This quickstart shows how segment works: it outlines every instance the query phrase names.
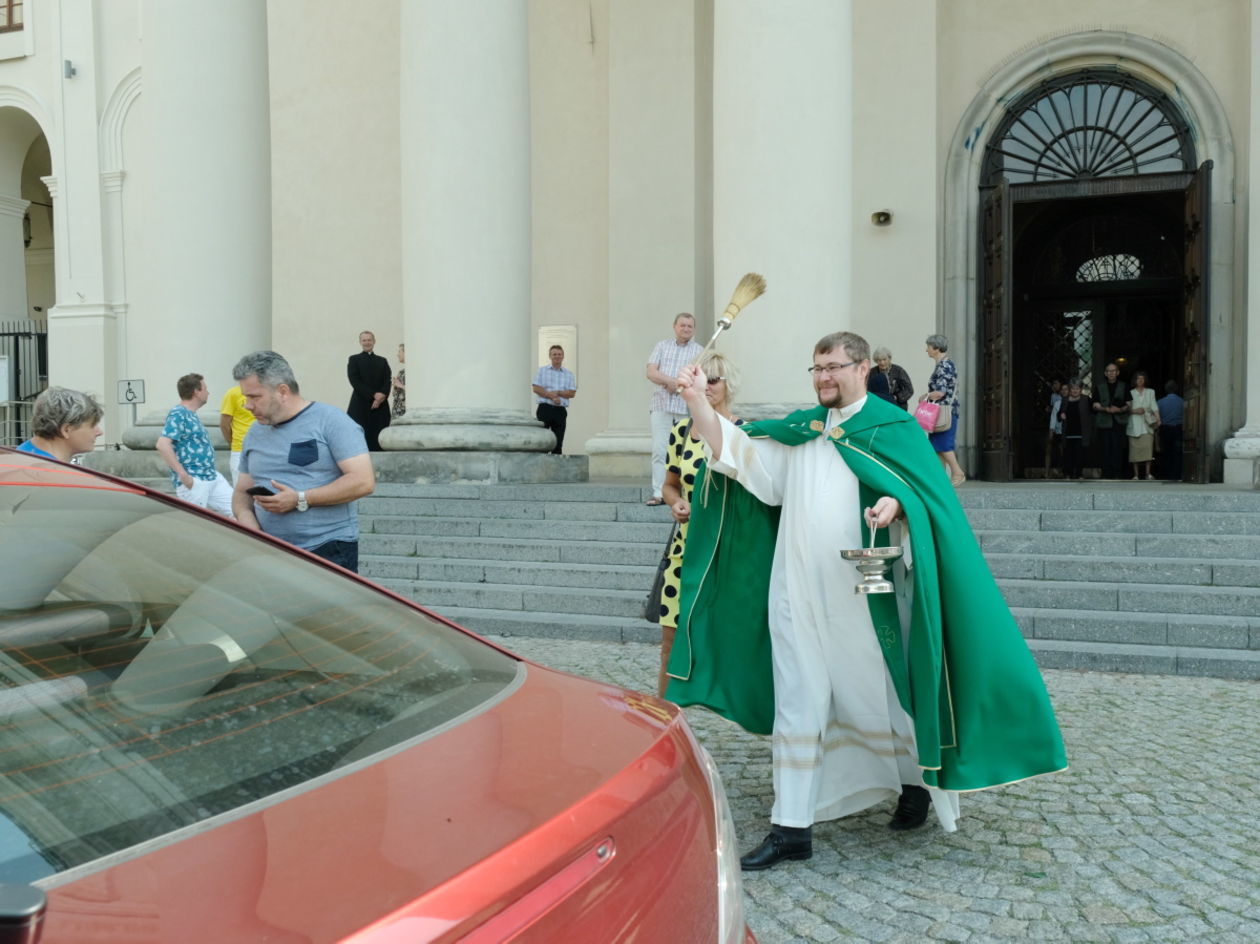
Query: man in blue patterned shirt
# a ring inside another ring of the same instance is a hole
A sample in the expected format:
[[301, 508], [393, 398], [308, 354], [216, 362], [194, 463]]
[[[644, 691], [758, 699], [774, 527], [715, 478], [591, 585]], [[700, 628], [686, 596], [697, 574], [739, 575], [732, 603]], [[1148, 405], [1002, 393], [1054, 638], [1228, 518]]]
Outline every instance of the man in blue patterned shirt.
[[551, 454], [561, 455], [567, 421], [567, 408], [570, 400], [576, 393], [576, 380], [572, 372], [563, 367], [564, 352], [561, 345], [551, 345], [549, 352], [550, 365], [541, 366], [536, 373], [532, 386], [537, 402], [536, 417], [548, 429], [552, 431], [557, 440]]
[[190, 373], [176, 381], [180, 402], [171, 409], [156, 445], [157, 451], [170, 469], [176, 497], [226, 516], [232, 517], [232, 488], [216, 468], [214, 451], [205, 428], [196, 413], [208, 400], [209, 392], [202, 374]]

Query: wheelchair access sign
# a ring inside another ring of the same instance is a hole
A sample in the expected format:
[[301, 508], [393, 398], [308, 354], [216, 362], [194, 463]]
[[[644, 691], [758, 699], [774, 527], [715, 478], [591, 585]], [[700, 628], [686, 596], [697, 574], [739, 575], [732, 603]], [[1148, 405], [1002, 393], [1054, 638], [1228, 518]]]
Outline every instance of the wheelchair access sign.
[[145, 403], [145, 395], [144, 380], [119, 380], [117, 388], [117, 402], [121, 405], [133, 405]]

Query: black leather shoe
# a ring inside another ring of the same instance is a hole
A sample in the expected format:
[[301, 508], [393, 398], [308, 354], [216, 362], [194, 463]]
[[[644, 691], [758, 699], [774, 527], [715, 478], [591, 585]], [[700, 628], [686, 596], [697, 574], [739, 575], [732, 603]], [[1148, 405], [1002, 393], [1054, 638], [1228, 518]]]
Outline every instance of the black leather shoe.
[[930, 794], [926, 788], [912, 785], [903, 785], [903, 789], [896, 809], [888, 825], [891, 830], [902, 831], [917, 828], [925, 823], [931, 803]]
[[812, 840], [807, 831], [804, 839], [792, 838], [772, 830], [758, 847], [741, 857], [741, 870], [746, 871], [757, 871], [767, 869], [783, 860], [806, 860], [812, 858]]

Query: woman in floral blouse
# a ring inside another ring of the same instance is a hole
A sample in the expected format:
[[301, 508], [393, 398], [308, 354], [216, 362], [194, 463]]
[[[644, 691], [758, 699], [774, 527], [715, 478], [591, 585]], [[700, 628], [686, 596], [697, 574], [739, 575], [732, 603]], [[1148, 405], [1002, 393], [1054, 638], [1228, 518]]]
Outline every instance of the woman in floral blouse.
[[[398, 419], [405, 415], [406, 411], [405, 376], [405, 369], [401, 367], [392, 377], [393, 399], [391, 410], [391, 419]], [[405, 364], [405, 344], [399, 344], [397, 358], [400, 365]]]
[[957, 392], [957, 370], [953, 361], [947, 356], [948, 340], [944, 335], [934, 334], [927, 337], [925, 347], [927, 354], [937, 363], [928, 383], [928, 392], [921, 398], [940, 402], [941, 409], [951, 409], [952, 421], [948, 429], [930, 434], [929, 438], [946, 473], [955, 487], [960, 486], [967, 478], [956, 457], [956, 436], [960, 413]]

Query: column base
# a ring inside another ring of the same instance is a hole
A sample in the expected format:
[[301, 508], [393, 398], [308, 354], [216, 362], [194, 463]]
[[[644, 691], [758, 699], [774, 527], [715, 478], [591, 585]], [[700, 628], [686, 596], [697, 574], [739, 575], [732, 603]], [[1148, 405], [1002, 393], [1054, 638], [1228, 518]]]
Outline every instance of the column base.
[[[170, 409], [149, 411], [138, 418], [135, 425], [125, 429], [118, 440], [122, 445], [130, 450], [154, 451]], [[197, 413], [205, 429], [215, 450], [228, 450], [229, 444], [223, 439], [218, 423], [219, 414], [217, 408], [211, 408], [207, 406]], [[146, 389], [146, 400], [150, 394]], [[173, 398], [172, 405], [176, 402]]]
[[781, 419], [794, 412], [804, 409], [808, 409], [818, 406], [817, 401], [788, 403], [780, 402], [757, 402], [749, 403], [739, 402], [735, 403], [733, 411], [736, 416], [746, 422], [751, 422], [768, 419]]
[[1234, 437], [1224, 443], [1224, 484], [1256, 489], [1260, 489], [1260, 429], [1245, 427], [1237, 431]]
[[456, 409], [427, 408], [409, 410], [403, 417], [395, 419], [379, 436], [381, 447], [387, 451], [549, 452], [555, 445], [555, 437], [527, 412], [502, 409]]
[[610, 430], [599, 434], [585, 443], [585, 450], [589, 457], [589, 472], [591, 479], [638, 479], [651, 482], [651, 435], [639, 431], [623, 430]]
[[378, 483], [433, 484], [474, 483], [499, 484], [568, 484], [589, 481], [588, 457], [577, 455], [552, 455], [547, 452], [479, 451], [462, 450], [452, 451], [419, 450], [415, 451], [386, 451], [371, 454]]

